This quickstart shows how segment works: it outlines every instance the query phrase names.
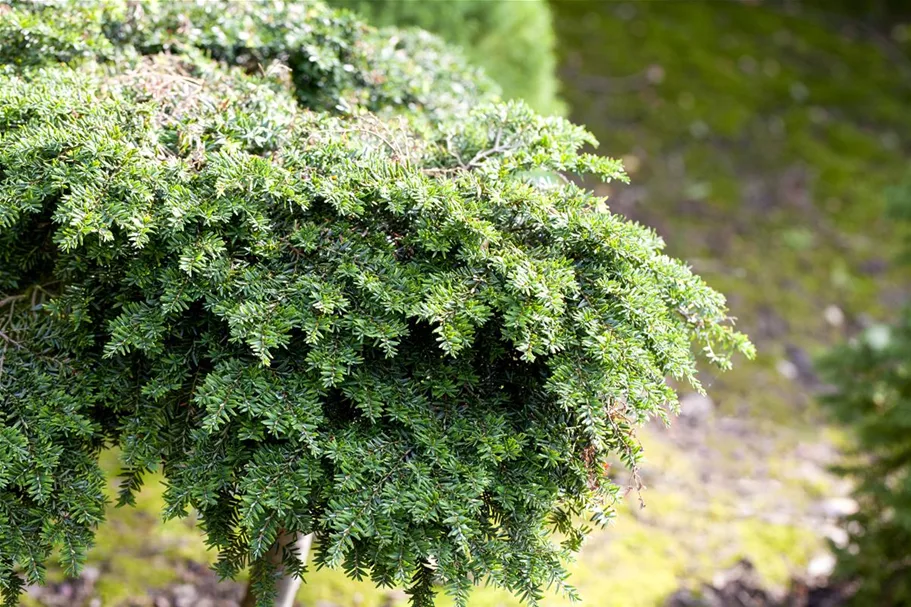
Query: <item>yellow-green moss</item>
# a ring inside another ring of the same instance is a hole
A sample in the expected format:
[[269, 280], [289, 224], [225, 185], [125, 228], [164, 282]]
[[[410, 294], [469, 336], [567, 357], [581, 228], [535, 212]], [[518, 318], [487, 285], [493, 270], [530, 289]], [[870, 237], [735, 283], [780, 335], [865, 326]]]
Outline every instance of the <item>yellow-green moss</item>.
[[785, 587], [793, 575], [802, 573], [813, 554], [822, 549], [824, 542], [811, 531], [796, 525], [773, 524], [757, 519], [749, 519], [736, 524], [737, 540], [742, 548], [742, 554], [753, 563], [762, 579], [768, 584], [779, 587]]

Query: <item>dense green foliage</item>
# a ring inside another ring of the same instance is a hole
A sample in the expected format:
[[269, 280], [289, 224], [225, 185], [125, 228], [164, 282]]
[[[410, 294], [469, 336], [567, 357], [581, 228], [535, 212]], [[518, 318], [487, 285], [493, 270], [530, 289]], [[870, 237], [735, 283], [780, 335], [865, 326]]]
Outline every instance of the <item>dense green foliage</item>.
[[[600, 201], [559, 175], [592, 173], [608, 180], [625, 177], [616, 161], [578, 152], [592, 137], [563, 119], [538, 117], [522, 103], [497, 104], [491, 85], [424, 33], [390, 37], [316, 4], [110, 4], [0, 4], [0, 498], [0, 590], [13, 605], [23, 582], [39, 581], [54, 550], [69, 572], [77, 570], [104, 514], [99, 452], [119, 445], [125, 474], [120, 504], [130, 504], [147, 471], [163, 471], [167, 518], [196, 511], [222, 576], [231, 577], [248, 565], [260, 601], [268, 601], [276, 571], [265, 555], [281, 531], [317, 534], [316, 562], [383, 585], [408, 584], [414, 605], [431, 605], [437, 583], [464, 605], [472, 583], [491, 581], [535, 603], [547, 586], [566, 589], [564, 562], [587, 532], [580, 515], [602, 524], [611, 516], [617, 488], [602, 472], [613, 456], [635, 467], [640, 451], [635, 426], [676, 406], [668, 375], [698, 385], [691, 345], [697, 343], [711, 362], [727, 368], [732, 351], [753, 352], [748, 341], [730, 328], [723, 299], [681, 263], [662, 254], [663, 243], [653, 232], [605, 211]], [[286, 567], [303, 574], [290, 553]]]
[[850, 534], [849, 544], [838, 552], [838, 576], [860, 584], [853, 604], [893, 606], [906, 605], [911, 601], [911, 564], [908, 560], [908, 547], [911, 543], [911, 397], [911, 314], [907, 310], [893, 327], [874, 326], [851, 344], [833, 352], [821, 367], [837, 391], [825, 399], [838, 419], [849, 425], [856, 440], [856, 447], [842, 471], [857, 482], [855, 493], [859, 506], [858, 512], [850, 517], [846, 527]]
[[[854, 439], [853, 447], [840, 471], [856, 482], [855, 495], [860, 509], [846, 521], [851, 542], [838, 551], [838, 575], [859, 585], [853, 604], [895, 606], [911, 604], [911, 562], [908, 557], [908, 547], [911, 543], [911, 307], [904, 310], [893, 326], [874, 325], [853, 341], [830, 353], [820, 365], [825, 377], [832, 385], [833, 391], [823, 399], [838, 420], [848, 426]], [[911, 216], [911, 178], [904, 185], [892, 189], [892, 215], [906, 223]]]
[[563, 114], [562, 105], [558, 99], [558, 82], [556, 76], [555, 37], [547, 0], [452, 0], [412, 1], [390, 0], [330, 0], [330, 4], [351, 9], [363, 15], [369, 23], [382, 26], [418, 27], [436, 33], [449, 42], [462, 48], [472, 62], [484, 68], [488, 74], [500, 84], [507, 98], [525, 100], [537, 111], [544, 114]]

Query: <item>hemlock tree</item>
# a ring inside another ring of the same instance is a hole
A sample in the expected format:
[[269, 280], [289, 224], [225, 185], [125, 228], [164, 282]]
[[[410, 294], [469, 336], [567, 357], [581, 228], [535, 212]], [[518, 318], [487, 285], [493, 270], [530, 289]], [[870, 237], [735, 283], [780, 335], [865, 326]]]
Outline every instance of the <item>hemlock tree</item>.
[[536, 604], [548, 586], [570, 593], [563, 561], [580, 547], [589, 525], [609, 521], [618, 489], [602, 471], [615, 454], [634, 467], [641, 453], [635, 426], [677, 407], [667, 376], [696, 382], [693, 343], [722, 368], [734, 351], [753, 353], [746, 338], [731, 329], [722, 298], [681, 263], [662, 254], [663, 243], [653, 232], [601, 209], [601, 202], [560, 175], [593, 173], [607, 180], [625, 178], [617, 161], [578, 152], [592, 137], [560, 118], [540, 118], [521, 103], [498, 104], [493, 85], [424, 33], [387, 36], [317, 4], [66, 3], [66, 11], [52, 4], [0, 4], [0, 514], [0, 586], [7, 605], [15, 605], [23, 583], [41, 582], [46, 562], [56, 553], [68, 573], [76, 573], [104, 516], [100, 450], [120, 446], [124, 477], [119, 504], [130, 505], [147, 471], [162, 470], [167, 481], [165, 517], [180, 517], [195, 509], [224, 578], [249, 567], [258, 604], [270, 604], [278, 574], [304, 575], [303, 567], [281, 538], [315, 534], [315, 566], [332, 566], [382, 585], [406, 585], [414, 606], [431, 605], [438, 586], [465, 605], [472, 583], [493, 582]]

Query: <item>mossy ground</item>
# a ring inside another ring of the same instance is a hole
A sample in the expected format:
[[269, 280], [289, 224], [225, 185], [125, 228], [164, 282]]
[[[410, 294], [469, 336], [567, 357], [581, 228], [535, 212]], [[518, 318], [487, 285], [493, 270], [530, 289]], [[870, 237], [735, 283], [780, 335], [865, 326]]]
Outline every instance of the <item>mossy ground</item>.
[[[825, 472], [826, 457], [843, 438], [828, 425], [812, 399], [819, 386], [811, 370], [814, 357], [873, 318], [885, 318], [904, 297], [899, 271], [891, 266], [902, 240], [884, 214], [886, 188], [903, 179], [911, 137], [911, 75], [900, 51], [856, 23], [815, 12], [786, 12], [756, 3], [609, 3], [555, 2], [562, 54], [564, 95], [573, 109], [572, 119], [589, 126], [601, 142], [602, 153], [626, 157], [633, 186], [604, 189], [612, 208], [651, 225], [666, 239], [671, 254], [687, 258], [711, 285], [729, 295], [731, 311], [759, 348], [758, 360], [725, 375], [706, 375], [709, 392], [717, 406], [714, 417], [691, 428], [682, 422], [670, 431], [654, 431], [644, 438], [653, 469], [645, 512], [633, 526], [649, 523], [682, 547], [680, 559], [653, 558], [650, 549], [629, 554], [641, 572], [632, 604], [659, 604], [655, 581], [670, 571], [683, 584], [698, 582], [741, 556], [749, 558], [769, 584], [782, 585], [824, 547], [816, 511], [819, 501], [845, 489]], [[608, 573], [589, 596], [609, 596], [615, 586]], [[616, 544], [628, 525], [621, 519], [605, 541]]]
[[[783, 584], [824, 546], [818, 531], [806, 523], [814, 502], [838, 490], [832, 478], [819, 472], [825, 464], [807, 461], [805, 449], [831, 445], [840, 439], [813, 404], [814, 381], [806, 362], [864, 322], [865, 317], [885, 318], [903, 295], [898, 276], [889, 263], [901, 242], [883, 215], [885, 188], [902, 178], [911, 141], [911, 77], [908, 65], [847, 22], [735, 3], [568, 2], [554, 2], [563, 68], [564, 97], [573, 109], [573, 119], [593, 129], [605, 154], [625, 157], [634, 185], [601, 191], [612, 195], [611, 207], [654, 226], [668, 242], [670, 253], [688, 258], [710, 284], [729, 295], [731, 310], [760, 348], [757, 362], [740, 361], [733, 373], [704, 377], [717, 407], [714, 417], [691, 429], [681, 422], [671, 432], [655, 427], [642, 434], [647, 448], [645, 510], [629, 498], [613, 528], [592, 537], [573, 569], [573, 581], [591, 606], [655, 606], [680, 585], [694, 585], [742, 557], [750, 558], [769, 584]], [[187, 522], [159, 523], [161, 489], [157, 479], [150, 478], [135, 510], [112, 510], [89, 560], [103, 571], [98, 586], [104, 605], [114, 605], [172, 580], [175, 565], [184, 559], [208, 559], [199, 536]], [[300, 596], [303, 605], [329, 604], [371, 607], [401, 602], [366, 584], [347, 581], [339, 571], [312, 572]], [[473, 596], [472, 607], [514, 606], [520, 603], [502, 592], [481, 587]], [[564, 605], [556, 596], [547, 605]]]

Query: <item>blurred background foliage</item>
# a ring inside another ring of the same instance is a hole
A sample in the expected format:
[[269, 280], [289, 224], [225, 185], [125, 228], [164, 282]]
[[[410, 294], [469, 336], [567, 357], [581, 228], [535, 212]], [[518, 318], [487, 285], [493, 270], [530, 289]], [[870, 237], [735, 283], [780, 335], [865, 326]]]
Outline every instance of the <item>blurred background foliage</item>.
[[[899, 317], [907, 296], [908, 263], [897, 261], [907, 249], [907, 225], [886, 212], [890, 191], [906, 180], [911, 137], [911, 5], [901, 0], [865, 0], [620, 2], [596, 0], [403, 1], [332, 0], [364, 13], [375, 23], [423, 26], [459, 45], [503, 87], [505, 96], [525, 98], [541, 112], [564, 112], [593, 131], [606, 155], [623, 156], [633, 184], [600, 188], [612, 208], [652, 226], [667, 240], [671, 254], [687, 257], [710, 284], [730, 296], [730, 306], [759, 348], [759, 360], [723, 376], [706, 375], [710, 398], [685, 395], [683, 416], [668, 429], [658, 424], [645, 430], [644, 509], [633, 493], [615, 527], [589, 541], [574, 568], [573, 581], [591, 605], [627, 607], [669, 605], [682, 594], [698, 598], [718, 572], [747, 558], [761, 583], [772, 589], [785, 589], [795, 577], [826, 576], [833, 569], [830, 547], [849, 546], [843, 517], [864, 506], [856, 521], [896, 506], [851, 493], [852, 485], [832, 470], [847, 452], [856, 462], [885, 453], [908, 458], [907, 431], [883, 445], [877, 408], [857, 409], [857, 399], [872, 398], [864, 386], [830, 385], [840, 374], [861, 372], [875, 359], [850, 347], [834, 356], [821, 375], [813, 361], [833, 348]], [[197, 581], [194, 564], [207, 559], [201, 540], [185, 523], [158, 524], [158, 490], [151, 481], [137, 510], [112, 510], [109, 517], [119, 533], [102, 535], [91, 560], [99, 575], [95, 587], [103, 605], [152, 604], [144, 589]], [[302, 605], [375, 606], [400, 604], [404, 595], [346, 580], [341, 572], [312, 571], [300, 595]], [[875, 568], [905, 552], [907, 534], [895, 536], [867, 565]], [[471, 601], [476, 607], [515, 606], [516, 600], [493, 590], [479, 589]], [[817, 395], [828, 390], [841, 405], [822, 407]], [[888, 419], [892, 430], [909, 423], [907, 413]], [[900, 605], [875, 595], [858, 604]], [[905, 350], [896, 349], [898, 364], [906, 373]], [[857, 573], [844, 558], [839, 573]]]
[[435, 0], [425, 1], [393, 0], [328, 0], [330, 5], [351, 9], [359, 13], [370, 23], [376, 26], [418, 27], [435, 33], [463, 50], [469, 59], [486, 70], [501, 85], [505, 98], [526, 100], [537, 112], [547, 115], [564, 113], [565, 107], [557, 98], [555, 39], [549, 5], [545, 0]]

